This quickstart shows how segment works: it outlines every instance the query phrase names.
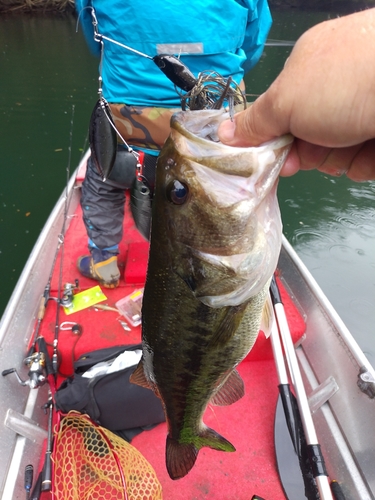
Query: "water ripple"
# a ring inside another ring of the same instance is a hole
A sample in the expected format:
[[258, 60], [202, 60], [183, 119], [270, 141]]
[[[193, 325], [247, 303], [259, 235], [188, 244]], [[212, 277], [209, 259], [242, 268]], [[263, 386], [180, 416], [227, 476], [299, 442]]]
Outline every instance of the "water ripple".
[[296, 200], [290, 199], [285, 199], [284, 202], [288, 207], [293, 208], [300, 209], [301, 207], [302, 206], [295, 201]]
[[364, 251], [360, 249], [356, 250], [352, 249], [349, 245], [341, 244], [335, 244], [331, 246], [330, 245], [329, 251], [330, 255], [337, 261], [343, 262], [349, 264], [353, 262], [353, 254], [355, 253], [360, 254], [361, 251], [364, 256]]
[[361, 184], [358, 186], [353, 186], [349, 188], [348, 189], [349, 193], [355, 198], [358, 200], [362, 200], [364, 199], [372, 201], [375, 201], [375, 182], [370, 182], [367, 184]]
[[365, 238], [375, 238], [375, 209], [368, 208], [360, 211], [354, 211], [348, 212], [343, 215], [336, 216], [335, 221], [341, 226], [346, 229], [353, 230], [357, 232], [361, 236]]
[[308, 226], [301, 227], [303, 228], [295, 230], [292, 239], [292, 245], [295, 245], [297, 247], [302, 247], [309, 246], [313, 242], [312, 248], [315, 251], [324, 248], [328, 248], [335, 243], [335, 239], [327, 232], [314, 229]]
[[358, 222], [356, 221], [356, 217], [349, 215], [351, 214], [347, 214], [345, 215], [336, 217], [336, 221], [340, 224], [346, 228], [351, 229], [357, 229], [359, 226]]

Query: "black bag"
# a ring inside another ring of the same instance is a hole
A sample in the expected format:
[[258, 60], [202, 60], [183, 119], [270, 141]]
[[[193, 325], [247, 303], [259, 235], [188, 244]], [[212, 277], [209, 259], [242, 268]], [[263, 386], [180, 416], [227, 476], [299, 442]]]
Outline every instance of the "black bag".
[[97, 363], [112, 360], [125, 351], [132, 351], [143, 348], [140, 343], [136, 345], [123, 345], [102, 349], [84, 354], [74, 363], [74, 376], [67, 379], [62, 383], [55, 395], [56, 408], [65, 413], [74, 410], [87, 414], [98, 424], [118, 434], [129, 441], [137, 434], [165, 420], [164, 414], [160, 399], [154, 395], [153, 391], [134, 384], [129, 381], [129, 377], [133, 373], [135, 366], [128, 367], [118, 371], [89, 378], [82, 377], [83, 373]]

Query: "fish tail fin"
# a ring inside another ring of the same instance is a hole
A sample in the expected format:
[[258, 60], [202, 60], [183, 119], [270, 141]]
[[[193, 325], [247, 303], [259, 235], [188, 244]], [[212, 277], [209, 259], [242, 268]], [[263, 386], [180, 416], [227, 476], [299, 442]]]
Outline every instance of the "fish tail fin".
[[184, 477], [191, 470], [195, 463], [199, 450], [193, 443], [181, 443], [167, 435], [166, 450], [166, 465], [169, 476], [174, 480]]
[[220, 451], [232, 452], [236, 451], [235, 447], [227, 440], [225, 438], [209, 427], [205, 427], [205, 429], [201, 431], [199, 435], [193, 438], [193, 442], [189, 443], [181, 443], [169, 436], [167, 437], [166, 454], [166, 466], [171, 479], [179, 479], [185, 476], [193, 467], [197, 458], [199, 450], [203, 447], [208, 447]]

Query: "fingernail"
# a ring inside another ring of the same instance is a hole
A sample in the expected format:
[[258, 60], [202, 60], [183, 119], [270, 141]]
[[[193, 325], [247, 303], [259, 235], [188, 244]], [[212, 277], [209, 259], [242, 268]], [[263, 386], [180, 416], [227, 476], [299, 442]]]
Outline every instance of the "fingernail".
[[343, 175], [347, 173], [348, 169], [343, 169], [332, 167], [324, 167], [323, 165], [323, 168], [319, 167], [318, 170], [322, 172], [331, 176], [337, 177], [341, 177]]
[[218, 130], [218, 135], [221, 142], [228, 144], [232, 142], [234, 138], [235, 130], [235, 122], [231, 120], [228, 119], [221, 123]]

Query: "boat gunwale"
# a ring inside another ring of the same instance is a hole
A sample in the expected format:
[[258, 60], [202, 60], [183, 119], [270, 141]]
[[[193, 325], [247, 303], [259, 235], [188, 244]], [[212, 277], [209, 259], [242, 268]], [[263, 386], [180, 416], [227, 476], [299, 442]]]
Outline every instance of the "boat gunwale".
[[285, 252], [295, 265], [299, 272], [302, 276], [317, 301], [322, 307], [347, 348], [357, 363], [359, 368], [365, 367], [366, 369], [372, 376], [375, 380], [375, 370], [355, 339], [317, 282], [295, 250], [283, 234], [282, 241], [282, 246]]

